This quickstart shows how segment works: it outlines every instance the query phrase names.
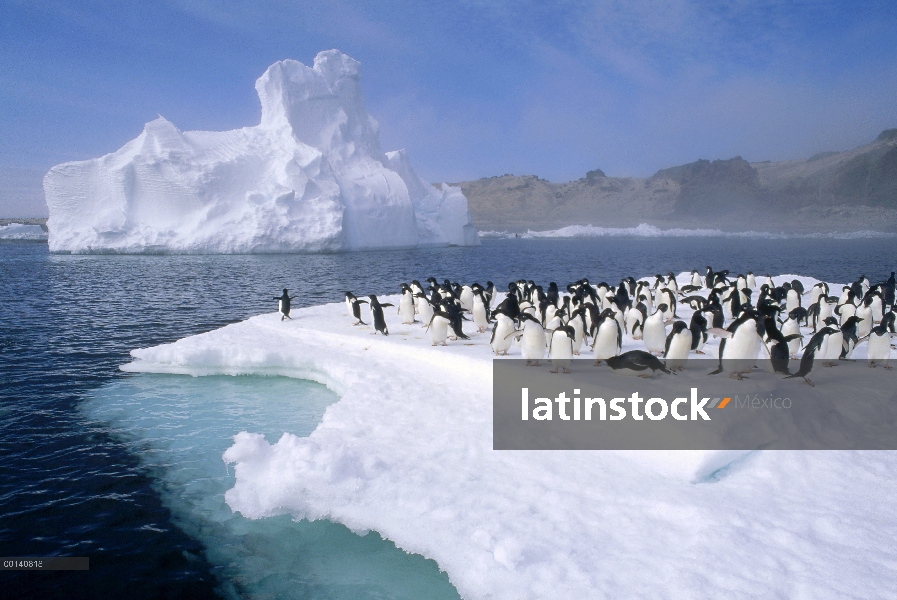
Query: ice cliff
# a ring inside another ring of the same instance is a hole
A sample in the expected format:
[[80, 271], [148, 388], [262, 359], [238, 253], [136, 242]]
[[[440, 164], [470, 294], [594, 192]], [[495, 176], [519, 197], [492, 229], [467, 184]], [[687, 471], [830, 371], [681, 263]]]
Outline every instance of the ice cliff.
[[143, 133], [117, 151], [96, 159], [55, 165], [43, 179], [49, 213], [49, 244], [51, 251], [88, 252], [182, 252], [186, 253], [307, 252], [443, 245], [476, 245], [479, 239], [470, 219], [467, 201], [460, 189], [444, 185], [440, 190], [416, 176], [404, 151], [385, 153], [380, 148], [377, 123], [366, 111], [360, 83], [359, 62], [335, 50], [318, 53], [312, 68], [290, 59], [272, 64], [255, 84], [263, 108], [260, 125], [226, 132], [182, 131], [162, 117], [146, 124]]

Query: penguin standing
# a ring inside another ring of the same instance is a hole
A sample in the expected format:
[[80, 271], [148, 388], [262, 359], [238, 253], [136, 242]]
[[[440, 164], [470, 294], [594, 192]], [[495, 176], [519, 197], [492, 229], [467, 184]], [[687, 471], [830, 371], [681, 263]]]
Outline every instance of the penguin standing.
[[394, 306], [390, 303], [380, 303], [375, 295], [369, 295], [370, 300], [369, 304], [375, 329], [374, 334], [378, 332], [382, 333], [385, 337], [389, 335], [383, 311], [383, 307]]
[[822, 360], [823, 366], [828, 367], [836, 366], [836, 362], [840, 357], [843, 347], [843, 334], [838, 326], [837, 318], [829, 317], [826, 321], [826, 326], [814, 335], [808, 347], [818, 338], [816, 354], [816, 358]]
[[782, 324], [781, 332], [784, 337], [795, 335], [799, 336], [791, 339], [787, 342], [790, 358], [797, 358], [797, 353], [800, 347], [801, 342], [800, 327], [800, 321], [801, 309], [796, 309], [789, 312], [789, 318]]
[[692, 316], [689, 328], [692, 334], [692, 344], [691, 349], [698, 354], [704, 355], [703, 348], [708, 337], [707, 330], [707, 320], [701, 311], [695, 311]]
[[584, 342], [586, 327], [585, 317], [587, 310], [585, 306], [581, 306], [575, 310], [566, 324], [574, 331], [573, 348], [573, 354], [578, 356]]
[[[867, 294], [862, 303], [857, 309], [855, 314], [860, 320], [857, 326], [856, 333], [857, 337], [860, 338], [867, 336], [875, 324], [875, 313], [872, 305], [877, 298], [875, 294]], [[879, 313], [879, 322], [881, 316]], [[880, 311], [880, 303], [878, 307]]]
[[720, 341], [719, 352], [719, 367], [709, 374], [716, 374], [724, 371], [728, 372], [731, 378], [740, 380], [744, 374], [750, 371], [759, 354], [762, 341], [761, 336], [762, 324], [758, 322], [758, 314], [752, 310], [745, 310], [736, 320], [725, 329], [712, 329], [708, 332], [724, 338]]
[[701, 289], [703, 287], [701, 278], [699, 273], [696, 269], [691, 272], [691, 286], [697, 289]]
[[464, 285], [461, 289], [459, 300], [462, 307], [468, 312], [472, 312], [473, 308], [474, 296], [472, 288], [470, 286]]
[[412, 291], [411, 287], [404, 283], [401, 284], [402, 296], [399, 302], [398, 313], [400, 315], [403, 324], [413, 324], [415, 321], [415, 317], [414, 294]]
[[570, 325], [560, 327], [552, 332], [549, 341], [549, 348], [548, 350], [549, 358], [555, 368], [551, 372], [556, 373], [561, 369], [569, 375], [570, 371], [569, 367], [573, 356], [573, 341], [575, 337], [575, 331]]
[[[429, 324], [432, 319], [434, 312], [434, 307], [430, 301], [424, 293], [415, 293], [416, 302], [416, 309], [421, 321], [421, 322]], [[423, 326], [427, 328], [427, 325]]]
[[789, 344], [795, 340], [801, 337], [799, 333], [786, 336], [781, 331], [774, 327], [774, 323], [767, 325], [766, 330], [770, 342], [766, 347], [768, 352], [772, 372], [790, 375], [789, 366], [790, 351]]
[[512, 332], [510, 335], [520, 340], [521, 344], [521, 352], [522, 356], [526, 361], [527, 366], [539, 366], [542, 359], [544, 358], [546, 349], [546, 338], [545, 331], [539, 321], [532, 316], [524, 313], [520, 317], [523, 329]]
[[676, 321], [673, 325], [671, 331], [666, 340], [664, 354], [666, 368], [670, 370], [683, 370], [692, 346], [692, 334], [687, 324], [683, 321]]
[[591, 333], [593, 340], [592, 349], [596, 367], [601, 362], [619, 354], [622, 343], [622, 336], [621, 329], [618, 322], [613, 318], [611, 309], [607, 309], [593, 322]]
[[868, 366], [872, 368], [876, 367], [876, 363], [882, 364], [886, 370], [893, 368], [888, 365], [891, 352], [891, 347], [890, 342], [891, 334], [885, 326], [880, 325], [873, 328], [868, 337], [867, 356], [868, 362]]
[[278, 310], [282, 316], [281, 321], [285, 319], [291, 319], [290, 315], [291, 307], [291, 300], [297, 297], [295, 296], [289, 297], [288, 290], [284, 287], [282, 296], [273, 298], [274, 300], [278, 300]]
[[842, 349], [839, 355], [840, 359], [849, 359], [859, 339], [857, 335], [859, 324], [864, 320], [857, 316], [852, 316], [846, 320], [840, 329], [842, 336]]
[[634, 307], [630, 309], [627, 313], [624, 324], [624, 330], [631, 336], [633, 340], [641, 340], [644, 323], [647, 318], [647, 309], [645, 304], [641, 302]]
[[368, 325], [363, 322], [361, 315], [361, 304], [367, 304], [367, 300], [359, 300], [350, 292], [346, 292], [346, 302], [352, 315], [356, 321], [352, 326], [363, 325]]
[[428, 326], [431, 337], [432, 346], [442, 345], [447, 346], [446, 340], [448, 331], [448, 327], [450, 323], [450, 315], [439, 309], [434, 311]]
[[514, 333], [514, 324], [513, 320], [503, 313], [496, 311], [494, 314], [496, 322], [491, 337], [490, 343], [495, 355], [507, 355], [512, 342], [510, 335]]
[[482, 291], [479, 291], [473, 295], [472, 307], [473, 321], [479, 333], [484, 333], [488, 328], [488, 309], [486, 305], [486, 300]]
[[656, 355], [660, 355], [665, 349], [667, 335], [664, 320], [664, 314], [668, 308], [666, 304], [659, 304], [655, 312], [646, 319], [643, 328], [643, 340], [647, 351]]

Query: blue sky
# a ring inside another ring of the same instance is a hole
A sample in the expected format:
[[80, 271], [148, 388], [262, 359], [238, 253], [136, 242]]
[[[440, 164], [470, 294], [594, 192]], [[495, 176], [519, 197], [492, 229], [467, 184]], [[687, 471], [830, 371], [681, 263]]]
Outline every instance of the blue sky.
[[380, 122], [383, 150], [406, 148], [417, 171], [431, 181], [457, 181], [507, 173], [532, 174], [557, 182], [577, 179], [595, 167], [615, 176], [647, 176], [661, 168], [698, 160], [742, 156], [752, 161], [800, 158], [825, 150], [843, 150], [871, 141], [882, 129], [897, 127], [897, 2], [696, 2], [676, 0], [640, 2], [404, 2], [160, 0], [134, 2], [0, 1], [0, 181], [32, 181], [54, 164], [112, 153], [141, 132], [144, 123], [161, 114], [181, 129], [225, 130], [259, 123], [260, 109], [253, 82], [274, 61], [291, 57], [309, 65], [319, 50], [337, 48], [362, 62], [362, 83], [369, 112]]

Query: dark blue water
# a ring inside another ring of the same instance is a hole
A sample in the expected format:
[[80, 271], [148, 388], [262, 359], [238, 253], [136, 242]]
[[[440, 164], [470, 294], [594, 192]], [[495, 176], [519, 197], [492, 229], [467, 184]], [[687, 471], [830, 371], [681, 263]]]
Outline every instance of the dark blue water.
[[[886, 279], [897, 260], [897, 240], [766, 240], [597, 238], [572, 240], [486, 240], [481, 247], [321, 255], [227, 256], [51, 256], [44, 244], [0, 243], [0, 553], [4, 556], [89, 555], [90, 572], [2, 573], [0, 597], [69, 598], [215, 598], [224, 588], [240, 590], [240, 582], [228, 581], [187, 526], [178, 525], [159, 494], [152, 472], [110, 422], [88, 418], [78, 406], [95, 391], [130, 376], [119, 372], [131, 349], [168, 342], [275, 309], [272, 299], [284, 286], [299, 292], [298, 306], [341, 300], [345, 289], [360, 294], [398, 292], [398, 282], [432, 276], [466, 282], [493, 280], [499, 287], [519, 278], [565, 283], [583, 277], [615, 283], [625, 276], [684, 271], [711, 265], [716, 269], [763, 274], [798, 273], [836, 282], [851, 282], [862, 272], [874, 281]], [[325, 589], [309, 586], [309, 597], [328, 597]], [[386, 584], [375, 597], [396, 597]]]

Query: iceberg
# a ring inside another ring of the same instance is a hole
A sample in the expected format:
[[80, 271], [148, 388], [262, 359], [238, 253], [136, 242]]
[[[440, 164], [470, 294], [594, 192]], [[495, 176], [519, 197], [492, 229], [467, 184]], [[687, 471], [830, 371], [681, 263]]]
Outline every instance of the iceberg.
[[479, 244], [461, 188], [442, 185], [440, 190], [416, 175], [404, 151], [385, 153], [380, 148], [378, 123], [367, 113], [361, 89], [359, 62], [334, 49], [317, 54], [312, 68], [292, 59], [273, 63], [255, 83], [262, 110], [260, 125], [224, 132], [182, 131], [161, 116], [145, 125], [143, 132], [116, 152], [92, 160], [63, 163], [52, 168], [43, 179], [48, 210], [49, 247], [53, 252], [194, 253], [311, 252]]
[[[394, 311], [386, 311], [390, 337], [372, 336], [371, 326], [355, 327], [344, 303], [297, 309], [288, 323], [272, 312], [169, 344], [134, 350], [123, 371], [198, 375], [282, 375], [321, 382], [340, 396], [308, 438], [286, 432], [273, 444], [258, 432], [239, 432], [222, 458], [235, 469], [236, 483], [224, 496], [230, 508], [253, 520], [287, 514], [296, 519], [328, 519], [359, 532], [376, 531], [408, 552], [434, 559], [464, 599], [493, 599], [671, 597], [708, 598], [797, 597], [886, 597], [897, 584], [895, 573], [897, 523], [888, 500], [897, 492], [897, 480], [889, 475], [897, 464], [897, 452], [795, 451], [716, 452], [692, 451], [549, 452], [493, 450], [492, 360], [488, 333], [471, 333], [470, 340], [435, 349], [419, 324], [405, 325]], [[817, 279], [783, 274], [775, 282], [798, 280], [809, 290]], [[704, 350], [714, 357], [720, 341], [711, 337]], [[643, 347], [626, 336], [623, 351]], [[690, 281], [690, 273], [677, 276], [680, 286]], [[691, 311], [683, 305], [680, 317], [687, 322]], [[853, 357], [865, 357], [864, 343]], [[380, 298], [398, 304], [398, 296]]]

